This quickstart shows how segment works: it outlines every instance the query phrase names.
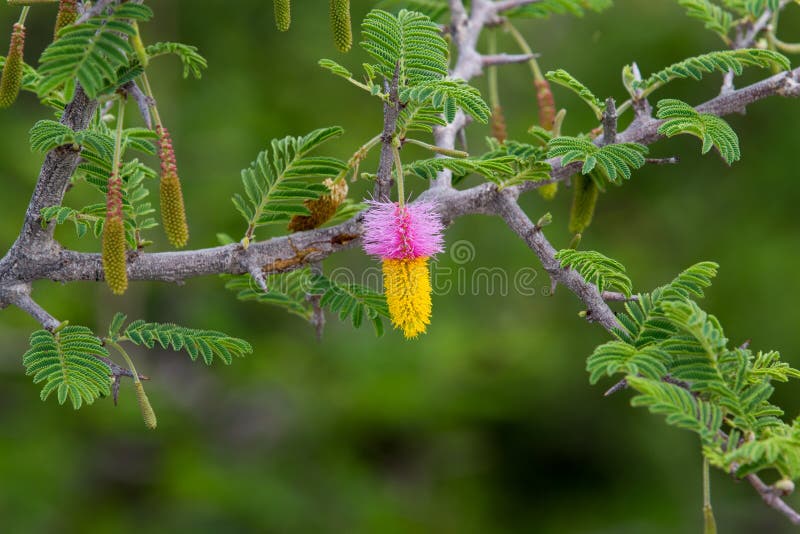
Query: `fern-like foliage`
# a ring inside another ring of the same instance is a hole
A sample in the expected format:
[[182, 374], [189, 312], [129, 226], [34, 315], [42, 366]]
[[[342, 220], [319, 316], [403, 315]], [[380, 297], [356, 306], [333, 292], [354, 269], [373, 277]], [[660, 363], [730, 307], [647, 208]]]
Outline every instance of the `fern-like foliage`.
[[630, 401], [633, 406], [645, 406], [653, 413], [665, 415], [667, 423], [682, 428], [693, 431], [699, 435], [704, 445], [716, 445], [721, 441], [719, 433], [723, 420], [723, 410], [712, 403], [696, 398], [692, 393], [677, 385], [647, 378], [630, 376], [627, 383], [640, 394]]
[[94, 98], [109, 84], [117, 80], [117, 69], [129, 64], [128, 55], [133, 53], [132, 45], [122, 35], [130, 37], [134, 35], [133, 21], [146, 21], [152, 16], [152, 12], [148, 6], [132, 3], [113, 4], [111, 13], [91, 18], [84, 23], [65, 27], [59, 33], [59, 38], [47, 47], [41, 57], [38, 71], [41, 77], [37, 89], [40, 96], [46, 95], [72, 79], [77, 79], [89, 97]]
[[652, 89], [676, 79], [686, 79], [701, 80], [704, 74], [718, 71], [724, 73], [732, 70], [736, 75], [740, 75], [745, 67], [753, 66], [763, 68], [779, 67], [782, 71], [790, 68], [790, 62], [784, 55], [770, 50], [753, 49], [732, 50], [713, 52], [690, 58], [674, 64], [662, 70], [639, 82], [634, 82], [634, 88], [644, 90]]
[[480, 157], [460, 158], [434, 158], [416, 161], [404, 167], [406, 173], [426, 179], [432, 179], [443, 169], [452, 170], [454, 184], [471, 174], [477, 174], [498, 185], [500, 189], [530, 181], [541, 181], [550, 179], [551, 166], [544, 160], [545, 149], [511, 140], [501, 144], [493, 138], [488, 138], [489, 151]]
[[349, 319], [354, 327], [359, 328], [366, 320], [372, 324], [376, 335], [380, 336], [384, 332], [383, 319], [389, 316], [385, 296], [362, 285], [350, 282], [342, 282], [311, 272], [308, 267], [286, 273], [274, 274], [268, 277], [266, 281], [268, 291], [262, 291], [249, 275], [231, 277], [227, 277], [226, 288], [236, 292], [238, 299], [277, 306], [308, 321], [312, 320], [314, 312], [310, 296], [317, 296], [321, 306], [337, 314], [342, 321]]
[[450, 79], [426, 81], [409, 87], [405, 87], [400, 90], [400, 100], [404, 102], [416, 102], [424, 104], [430, 102], [436, 109], [442, 109], [446, 120], [451, 123], [454, 119], [457, 109], [460, 108], [477, 120], [483, 123], [487, 122], [491, 112], [488, 106], [481, 96], [479, 91], [462, 80]]
[[780, 4], [780, 0], [722, 0], [723, 5], [727, 8], [733, 10], [738, 14], [742, 16], [749, 16], [756, 19], [762, 15], [767, 8], [774, 13], [779, 9]]
[[164, 350], [185, 351], [194, 362], [200, 356], [207, 365], [211, 365], [215, 356], [226, 364], [231, 364], [234, 357], [242, 357], [252, 352], [252, 346], [246, 341], [217, 331], [193, 329], [170, 324], [150, 323], [140, 320], [133, 321], [122, 330], [121, 326], [125, 320], [125, 316], [118, 313], [112, 322], [110, 334], [117, 341], [126, 341], [151, 349], [155, 347], [157, 342]]
[[369, 321], [372, 325], [376, 335], [381, 336], [384, 332], [382, 319], [389, 317], [388, 307], [384, 295], [359, 284], [338, 282], [332, 279], [318, 275], [313, 278], [313, 284], [310, 291], [311, 294], [321, 295], [320, 305], [334, 313], [338, 314], [340, 320], [344, 321], [349, 318], [354, 328], [359, 328], [365, 320]]
[[733, 19], [733, 15], [718, 5], [708, 0], [679, 0], [679, 4], [685, 8], [688, 15], [703, 22], [706, 28], [716, 33], [727, 43], [729, 42], [728, 36], [734, 24]]
[[69, 145], [85, 146], [91, 149], [102, 157], [110, 159], [113, 155], [114, 144], [113, 139], [109, 137], [90, 129], [83, 130], [76, 132], [67, 126], [52, 120], [41, 120], [36, 122], [29, 132], [29, 139], [31, 150], [39, 152], [46, 152], [58, 146]]
[[108, 365], [97, 357], [107, 357], [108, 353], [100, 340], [87, 327], [67, 325], [53, 333], [45, 330], [35, 331], [30, 338], [30, 348], [23, 356], [23, 364], [26, 368], [26, 375], [33, 375], [33, 383], [44, 383], [40, 397], [44, 401], [55, 391], [59, 404], [64, 404], [68, 398], [76, 410], [85, 404], [92, 404], [98, 397], [110, 394], [111, 371]]
[[447, 73], [449, 52], [447, 44], [441, 36], [438, 26], [422, 13], [402, 9], [396, 16], [388, 12], [380, 10], [372, 10], [367, 15], [362, 24], [363, 41], [360, 46], [377, 62], [376, 70], [387, 79], [392, 79], [397, 66], [400, 86], [413, 85], [421, 82], [442, 79]]
[[637, 169], [643, 166], [645, 162], [645, 154], [649, 153], [646, 146], [636, 143], [618, 143], [599, 147], [586, 138], [563, 136], [552, 139], [549, 143], [548, 157], [553, 158], [560, 157], [562, 165], [567, 165], [573, 162], [579, 161], [583, 162], [581, 173], [585, 175], [590, 173], [597, 168], [611, 183], [620, 183], [621, 179], [631, 179], [632, 169]]
[[780, 419], [784, 412], [769, 400], [775, 390], [771, 382], [800, 378], [800, 372], [781, 361], [777, 352], [755, 353], [744, 347], [730, 349], [719, 320], [702, 309], [693, 299], [702, 297], [719, 267], [711, 262], [702, 262], [687, 269], [669, 283], [624, 305], [626, 313], [618, 315], [620, 325], [614, 332], [617, 338], [597, 348], [586, 362], [591, 381], [595, 382], [606, 375], [621, 374], [638, 394], [632, 401], [633, 406], [647, 406], [652, 412], [666, 415], [666, 423], [698, 433], [703, 445], [703, 452], [712, 464], [740, 476], [768, 469], [778, 470], [785, 478], [800, 478], [800, 461], [797, 422], [789, 426]]
[[362, 25], [363, 40], [360, 45], [377, 63], [363, 65], [366, 75], [366, 83], [355, 80], [352, 71], [330, 59], [319, 60], [320, 66], [383, 99], [389, 99], [385, 84], [397, 75], [398, 97], [404, 107], [431, 108], [451, 122], [459, 108], [481, 122], [487, 123], [490, 111], [477, 89], [467, 84], [464, 80], [447, 78], [449, 49], [436, 24], [425, 14], [403, 9], [397, 15], [381, 10], [374, 10], [368, 13]]
[[247, 238], [252, 238], [255, 229], [265, 225], [288, 222], [293, 215], [308, 215], [309, 211], [303, 204], [304, 200], [315, 199], [329, 190], [320, 180], [312, 183], [311, 179], [334, 178], [347, 170], [347, 165], [339, 159], [327, 157], [312, 157], [308, 154], [326, 142], [342, 135], [343, 131], [341, 127], [330, 127], [315, 130], [304, 136], [298, 137], [291, 136], [272, 141], [271, 150], [263, 150], [249, 167], [243, 170], [241, 175], [245, 193], [244, 197], [238, 194], [233, 197], [234, 205], [248, 223]]
[[207, 61], [198, 51], [197, 47], [177, 42], [160, 42], [147, 46], [146, 51], [150, 58], [171, 54], [177, 56], [180, 60], [183, 67], [183, 78], [187, 78], [190, 74], [196, 79], [201, 79], [203, 70], [207, 67]]
[[582, 83], [565, 70], [559, 68], [558, 70], [546, 72], [545, 76], [549, 81], [565, 87], [573, 92], [590, 107], [598, 118], [601, 118], [605, 104], [589, 89]]
[[610, 376], [620, 373], [628, 375], [638, 375], [657, 380], [664, 376], [667, 371], [667, 363], [671, 361], [669, 354], [656, 347], [645, 347], [641, 349], [620, 341], [611, 341], [597, 347], [587, 360], [587, 370], [590, 375], [590, 383], [595, 384], [604, 376]]
[[555, 258], [560, 261], [562, 268], [572, 268], [579, 272], [584, 279], [596, 285], [599, 291], [614, 288], [620, 291], [628, 297], [632, 292], [632, 282], [626, 273], [626, 269], [621, 263], [595, 251], [581, 251], [573, 249], [563, 249], [556, 253]]
[[569, 14], [578, 17], [582, 17], [588, 11], [600, 12], [612, 6], [614, 0], [542, 0], [512, 10], [505, 13], [506, 16], [524, 18], [546, 18], [553, 15]]
[[702, 154], [708, 153], [713, 146], [728, 165], [740, 159], [741, 155], [738, 136], [726, 121], [718, 116], [706, 113], [700, 113], [687, 103], [674, 99], [665, 99], [658, 102], [657, 118], [666, 120], [660, 126], [658, 132], [669, 137], [681, 134], [690, 134], [702, 140]]

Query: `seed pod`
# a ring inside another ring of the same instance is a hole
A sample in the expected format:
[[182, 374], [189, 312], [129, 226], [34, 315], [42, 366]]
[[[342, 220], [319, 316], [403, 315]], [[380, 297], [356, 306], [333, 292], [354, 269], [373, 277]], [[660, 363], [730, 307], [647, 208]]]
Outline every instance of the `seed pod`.
[[393, 325], [397, 328], [402, 330], [406, 339], [415, 338], [421, 333], [425, 332], [430, 319], [432, 309], [430, 275], [428, 267], [428, 257], [420, 257], [405, 259], [384, 259], [383, 264], [383, 270], [384, 284], [387, 303]]
[[548, 201], [553, 200], [557, 194], [559, 185], [558, 182], [554, 182], [537, 188], [537, 190], [541, 198]]
[[59, 9], [54, 30], [54, 42], [58, 37], [59, 31], [65, 27], [75, 23], [78, 17], [76, 4], [76, 0], [60, 0]]
[[291, 5], [290, 0], [273, 0], [274, 6], [274, 14], [276, 26], [278, 30], [283, 32], [288, 31], [291, 21]]
[[498, 142], [503, 143], [507, 138], [507, 132], [506, 123], [501, 105], [498, 104], [492, 107], [491, 124], [491, 131], [492, 135]]
[[175, 155], [169, 132], [166, 128], [158, 125], [157, 130], [159, 137], [159, 155], [161, 162], [160, 196], [162, 223], [166, 235], [172, 245], [179, 248], [185, 246], [188, 241], [189, 234], [181, 185], [177, 170]]
[[126, 291], [128, 284], [126, 265], [126, 245], [122, 209], [122, 196], [121, 191], [122, 181], [115, 171], [108, 180], [107, 209], [102, 242], [102, 261], [107, 285], [114, 294], [121, 295]]
[[293, 232], [310, 230], [321, 226], [331, 219], [347, 196], [348, 190], [348, 185], [344, 179], [334, 181], [330, 179], [326, 179], [323, 183], [329, 188], [329, 194], [323, 195], [317, 199], [303, 201], [306, 208], [310, 211], [310, 215], [297, 215], [293, 216], [287, 228]]
[[330, 21], [335, 44], [339, 51], [346, 52], [351, 48], [352, 44], [351, 15], [350, 17], [350, 0], [330, 0]]
[[133, 22], [134, 34], [131, 38], [131, 43], [133, 47], [140, 64], [141, 64], [142, 68], [146, 68], [149, 64], [149, 56], [143, 43], [139, 30], [138, 24], [136, 21]]
[[151, 430], [157, 428], [157, 418], [155, 413], [144, 390], [142, 383], [137, 381], [134, 384], [137, 400], [142, 414], [143, 420], [147, 428]]
[[548, 130], [552, 130], [556, 113], [554, 98], [548, 80], [537, 80], [533, 82], [537, 91], [536, 95], [537, 100], [540, 126]]
[[12, 105], [15, 101], [19, 93], [21, 87], [24, 70], [23, 55], [24, 51], [25, 31], [25, 27], [19, 23], [15, 23], [11, 35], [9, 50], [2, 72], [0, 79], [0, 108], [6, 108]]
[[574, 193], [568, 229], [571, 233], [576, 234], [581, 233], [591, 224], [599, 194], [599, 190], [593, 179], [589, 176], [577, 174], [573, 180]]

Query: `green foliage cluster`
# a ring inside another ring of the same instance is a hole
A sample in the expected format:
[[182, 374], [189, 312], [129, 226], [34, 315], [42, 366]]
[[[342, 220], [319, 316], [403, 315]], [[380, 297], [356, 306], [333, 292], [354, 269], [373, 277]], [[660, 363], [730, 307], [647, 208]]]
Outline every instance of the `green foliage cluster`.
[[601, 147], [584, 137], [577, 137], [563, 136], [552, 139], [549, 143], [548, 158], [561, 158], [561, 164], [565, 166], [574, 162], [583, 162], [580, 172], [586, 176], [596, 169], [610, 182], [617, 184], [623, 179], [627, 180], [631, 178], [633, 169], [637, 169], [643, 166], [645, 162], [645, 155], [649, 152], [647, 147], [637, 143], [619, 143], [606, 145]]
[[702, 262], [690, 267], [669, 283], [626, 303], [623, 312], [618, 315], [619, 326], [613, 331], [616, 339], [597, 347], [586, 362], [591, 382], [595, 383], [605, 376], [622, 375], [629, 386], [637, 392], [631, 403], [666, 416], [666, 423], [697, 433], [710, 464], [741, 476], [765, 470], [775, 470], [782, 478], [797, 479], [800, 475], [800, 457], [797, 453], [797, 422], [788, 425], [779, 418], [784, 412], [769, 401], [774, 389], [772, 382], [800, 378], [800, 372], [781, 361], [778, 352], [755, 353], [745, 346], [731, 348], [718, 320], [703, 310], [697, 302], [716, 275], [718, 266], [711, 262]]
[[248, 241], [253, 238], [255, 230], [262, 226], [279, 223], [288, 223], [293, 215], [309, 215], [309, 210], [301, 201], [315, 199], [328, 192], [327, 186], [319, 182], [312, 182], [311, 179], [335, 178], [347, 170], [347, 164], [336, 158], [308, 155], [323, 144], [342, 135], [344, 130], [339, 127], [330, 127], [315, 130], [302, 137], [288, 137], [272, 141], [270, 150], [261, 151], [253, 163], [241, 173], [245, 196], [237, 194], [233, 197], [233, 203], [248, 225], [245, 237]]
[[741, 157], [738, 136], [725, 120], [712, 114], [698, 112], [691, 106], [679, 100], [671, 99], [665, 99], [658, 102], [657, 118], [666, 120], [659, 127], [659, 133], [668, 137], [680, 134], [688, 134], [696, 136], [702, 140], [702, 154], [708, 153], [712, 147], [716, 148], [723, 159], [730, 165]]
[[362, 325], [365, 319], [372, 324], [376, 335], [380, 336], [384, 333], [383, 319], [389, 316], [385, 296], [365, 286], [350, 282], [342, 282], [312, 272], [310, 268], [303, 268], [291, 272], [270, 275], [266, 280], [268, 291], [262, 291], [249, 275], [227, 277], [226, 288], [237, 293], [237, 299], [273, 305], [283, 308], [290, 313], [296, 315], [309, 322], [314, 319], [316, 305], [336, 313], [343, 322], [349, 318], [353, 327], [358, 328]]

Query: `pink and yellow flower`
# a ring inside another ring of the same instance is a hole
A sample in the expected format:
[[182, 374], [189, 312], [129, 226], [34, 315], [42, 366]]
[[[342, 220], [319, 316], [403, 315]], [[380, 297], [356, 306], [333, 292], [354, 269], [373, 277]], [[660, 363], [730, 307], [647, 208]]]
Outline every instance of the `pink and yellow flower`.
[[387, 302], [393, 325], [402, 330], [406, 338], [414, 338], [425, 332], [431, 316], [431, 289], [428, 259], [443, 250], [443, 225], [437, 213], [435, 203], [421, 200], [407, 206], [391, 202], [373, 202], [364, 217], [364, 250], [368, 254], [380, 257], [383, 261], [383, 275]]

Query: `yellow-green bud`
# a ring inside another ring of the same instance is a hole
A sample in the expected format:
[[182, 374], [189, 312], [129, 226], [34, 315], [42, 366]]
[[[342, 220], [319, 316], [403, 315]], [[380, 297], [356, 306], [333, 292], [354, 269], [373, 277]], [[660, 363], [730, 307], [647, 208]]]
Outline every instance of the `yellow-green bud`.
[[54, 30], [54, 41], [58, 38], [59, 31], [65, 27], [75, 23], [78, 17], [76, 4], [76, 0], [60, 0], [59, 9]]
[[120, 295], [124, 293], [128, 286], [128, 281], [126, 267], [126, 246], [124, 225], [122, 219], [118, 217], [107, 217], [104, 227], [102, 245], [102, 261], [106, 282], [108, 286], [114, 294]]
[[278, 30], [283, 32], [288, 30], [290, 28], [291, 20], [291, 5], [290, 0], [273, 0], [274, 4], [274, 13], [276, 26]]
[[554, 182], [537, 188], [539, 195], [545, 200], [549, 201], [554, 199], [558, 191], [559, 186], [558, 182]]
[[138, 24], [135, 20], [133, 23], [134, 34], [131, 38], [131, 43], [141, 66], [146, 69], [149, 64], [149, 56], [143, 43], [139, 30]]
[[599, 190], [592, 177], [580, 174], [574, 176], [573, 183], [574, 193], [568, 229], [573, 234], [581, 233], [591, 224], [593, 217], [597, 200], [599, 195]]
[[15, 101], [19, 93], [22, 83], [24, 65], [23, 60], [25, 33], [25, 28], [21, 23], [16, 23], [13, 27], [8, 54], [4, 65], [0, 79], [0, 108], [6, 108], [12, 105]]
[[142, 383], [137, 381], [134, 384], [137, 400], [142, 414], [143, 420], [147, 428], [151, 430], [157, 428], [157, 418], [155, 413], [144, 390]]
[[350, 0], [330, 0], [330, 22], [336, 47], [342, 52], [348, 52], [352, 45], [352, 32], [351, 27], [350, 4]]

